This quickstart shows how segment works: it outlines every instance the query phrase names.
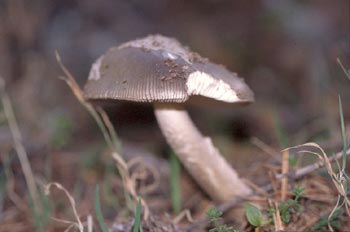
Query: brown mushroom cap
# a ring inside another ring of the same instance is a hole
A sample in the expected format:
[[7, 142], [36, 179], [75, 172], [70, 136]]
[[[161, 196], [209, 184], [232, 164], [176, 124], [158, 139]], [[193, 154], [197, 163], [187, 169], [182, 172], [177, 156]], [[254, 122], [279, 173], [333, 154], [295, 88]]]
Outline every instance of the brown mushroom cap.
[[254, 96], [252, 92], [245, 82], [234, 73], [230, 72], [224, 67], [210, 62], [180, 44], [177, 40], [159, 35], [154, 35], [141, 39], [132, 41], [110, 49], [94, 63], [90, 72], [89, 77], [84, 89], [85, 97], [90, 100], [114, 99], [125, 100], [140, 102], [185, 102], [193, 95], [200, 95], [217, 100], [231, 103], [238, 102], [250, 102], [254, 101]]

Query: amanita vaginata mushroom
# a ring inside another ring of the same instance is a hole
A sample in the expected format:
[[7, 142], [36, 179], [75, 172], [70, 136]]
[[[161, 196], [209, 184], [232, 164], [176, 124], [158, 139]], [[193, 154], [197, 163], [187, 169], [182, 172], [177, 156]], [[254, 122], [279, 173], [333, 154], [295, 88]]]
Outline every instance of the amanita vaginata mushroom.
[[209, 98], [229, 103], [248, 103], [255, 100], [252, 92], [242, 79], [222, 66], [214, 64], [194, 53], [180, 44], [177, 40], [159, 35], [155, 35], [125, 43], [117, 47], [110, 49], [93, 64], [84, 91], [87, 100], [106, 100], [113, 101], [122, 100], [153, 103], [155, 114], [161, 130], [167, 141], [188, 171], [198, 183], [208, 194], [212, 199], [218, 202], [224, 202], [239, 196], [245, 196], [251, 193], [251, 189], [239, 178], [235, 170], [231, 167], [214, 146], [209, 138], [202, 135], [193, 123], [183, 105], [194, 95], [199, 95]]

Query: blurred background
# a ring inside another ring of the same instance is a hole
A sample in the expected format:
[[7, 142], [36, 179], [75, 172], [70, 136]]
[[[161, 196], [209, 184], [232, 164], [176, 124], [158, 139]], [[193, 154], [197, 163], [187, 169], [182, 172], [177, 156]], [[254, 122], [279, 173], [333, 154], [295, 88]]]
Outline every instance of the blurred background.
[[[309, 1], [305, 0], [291, 1], [264, 0], [256, 1], [202, 0], [156, 0], [152, 1], [132, 0], [56, 0], [1, 0], [0, 5], [0, 75], [6, 80], [6, 89], [12, 99], [24, 143], [35, 172], [45, 180], [61, 181], [68, 189], [94, 189], [95, 184], [102, 176], [99, 163], [108, 163], [109, 157], [100, 158], [105, 148], [104, 141], [94, 122], [75, 98], [65, 83], [57, 77], [63, 75], [55, 59], [55, 49], [60, 53], [63, 62], [83, 87], [92, 63], [111, 46], [115, 46], [127, 41], [157, 33], [176, 38], [182, 43], [212, 61], [224, 65], [244, 78], [255, 94], [256, 103], [243, 107], [188, 106], [191, 116], [203, 133], [212, 137], [216, 145], [241, 173], [265, 158], [253, 137], [277, 150], [308, 141], [316, 141], [335, 152], [341, 147], [338, 101], [338, 94], [343, 101], [345, 122], [350, 122], [350, 82], [337, 62], [337, 57], [348, 70], [350, 66], [350, 36], [349, 1], [337, 0]], [[124, 146], [124, 150], [132, 157], [148, 152], [167, 160], [169, 149], [158, 128], [151, 107], [121, 102], [108, 111]], [[13, 153], [12, 136], [3, 118], [0, 125], [0, 151], [3, 155]], [[13, 158], [11, 165], [19, 169], [17, 159]], [[87, 191], [81, 197], [88, 199], [91, 192]]]

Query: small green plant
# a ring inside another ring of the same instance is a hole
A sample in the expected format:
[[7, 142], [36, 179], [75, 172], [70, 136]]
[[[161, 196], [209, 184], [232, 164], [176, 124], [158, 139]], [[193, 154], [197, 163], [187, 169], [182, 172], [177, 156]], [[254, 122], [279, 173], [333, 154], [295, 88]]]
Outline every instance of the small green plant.
[[52, 141], [51, 142], [54, 148], [58, 149], [62, 148], [67, 145], [72, 138], [73, 130], [74, 130], [73, 126], [73, 122], [67, 117], [63, 115], [59, 115], [54, 117], [53, 117], [51, 122], [53, 129]]
[[305, 188], [304, 188], [300, 186], [296, 186], [293, 191], [294, 195], [295, 195], [294, 199], [289, 199], [280, 203], [278, 208], [280, 212], [282, 221], [285, 223], [289, 223], [291, 219], [292, 214], [296, 214], [299, 215], [302, 213], [302, 207], [299, 201], [301, 199], [299, 198], [305, 197], [304, 192]]
[[100, 203], [99, 190], [99, 186], [97, 185], [95, 190], [94, 203], [95, 210], [97, 219], [101, 229], [102, 229], [103, 232], [107, 232], [109, 231], [107, 226], [105, 222], [103, 217], [101, 208]]
[[301, 186], [297, 185], [293, 190], [293, 192], [295, 196], [295, 200], [297, 201], [301, 198], [305, 197], [304, 190], [305, 192], [305, 188]]
[[251, 204], [247, 204], [244, 206], [245, 210], [246, 217], [250, 225], [254, 226], [255, 227], [259, 227], [263, 225], [263, 221], [262, 214], [259, 208], [258, 208]]
[[209, 218], [209, 223], [213, 225], [213, 228], [208, 231], [211, 232], [239, 232], [239, 231], [233, 228], [226, 225], [220, 225], [220, 221], [222, 221], [222, 219], [221, 217], [223, 213], [222, 212], [217, 210], [213, 207], [206, 212], [206, 214]]
[[52, 208], [48, 198], [47, 197], [41, 189], [38, 189], [38, 194], [40, 203], [41, 202], [42, 207], [40, 211], [35, 208], [32, 201], [30, 202], [30, 206], [32, 210], [34, 218], [34, 222], [36, 231], [40, 232], [43, 231], [47, 231], [47, 227], [49, 224], [50, 218], [49, 216], [51, 212]]
[[340, 229], [341, 227], [341, 223], [343, 212], [344, 211], [340, 208], [336, 210], [330, 218], [326, 217], [327, 216], [321, 217], [321, 220], [319, 221], [313, 226], [312, 231], [320, 231], [324, 232], [329, 231], [328, 224], [329, 224], [334, 228]]
[[[329, 164], [328, 172], [332, 179], [332, 180], [338, 191], [338, 197], [337, 202], [333, 209], [328, 217], [328, 229], [331, 230], [335, 223], [334, 218], [338, 218], [337, 212], [342, 212], [342, 208], [345, 208], [348, 215], [350, 215], [350, 202], [348, 196], [349, 192], [350, 178], [346, 172], [347, 156], [347, 152], [349, 148], [349, 140], [346, 132], [343, 113], [342, 104], [340, 96], [338, 97], [339, 105], [339, 111], [341, 131], [343, 145], [342, 156], [342, 161], [340, 165], [336, 159], [337, 169], [339, 170], [335, 171]], [[336, 225], [337, 227], [337, 222]]]

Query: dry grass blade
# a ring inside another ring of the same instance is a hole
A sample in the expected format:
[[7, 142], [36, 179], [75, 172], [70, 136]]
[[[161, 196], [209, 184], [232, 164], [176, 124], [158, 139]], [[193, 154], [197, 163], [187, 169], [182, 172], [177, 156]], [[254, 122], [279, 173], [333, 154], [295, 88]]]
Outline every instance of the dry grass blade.
[[[79, 86], [75, 80], [73, 76], [69, 71], [63, 64], [60, 56], [58, 52], [56, 51], [55, 50], [55, 55], [58, 63], [60, 67], [66, 76], [62, 77], [62, 79], [66, 81], [66, 82], [70, 87], [74, 94], [81, 103], [85, 103], [85, 101], [81, 90]], [[88, 107], [91, 107], [87, 105], [85, 105]]]
[[187, 221], [193, 223], [194, 221], [192, 217], [191, 213], [189, 209], [186, 209], [182, 211], [173, 219], [173, 223], [176, 224], [180, 223], [179, 222], [185, 218], [186, 218]]
[[337, 60], [337, 61], [340, 66], [345, 74], [350, 81], [350, 71], [346, 70], [346, 69], [338, 57]]
[[[310, 173], [311, 173], [324, 165], [324, 163], [323, 158], [318, 154], [314, 154], [317, 155], [319, 157], [321, 157], [321, 160], [317, 162], [303, 167], [295, 171], [294, 173], [289, 174], [287, 175], [293, 178], [293, 179], [297, 179]], [[334, 155], [330, 157], [329, 156], [329, 161], [332, 162], [341, 158], [342, 158], [343, 154], [342, 152], [339, 152]], [[348, 149], [345, 154], [346, 156], [350, 155], [350, 149]], [[279, 174], [281, 175], [277, 175], [277, 179], [281, 179], [283, 176], [283, 174]]]
[[0, 76], [0, 89], [1, 99], [3, 106], [4, 111], [13, 139], [14, 143], [14, 147], [18, 156], [25, 178], [29, 191], [30, 196], [34, 204], [35, 210], [41, 211], [42, 207], [39, 197], [32, 169], [31, 168], [27, 154], [22, 142], [22, 136], [20, 132], [19, 128], [14, 112], [10, 99], [5, 90], [5, 83], [4, 79]]
[[315, 143], [309, 142], [311, 143], [307, 143], [291, 147], [283, 150], [282, 152], [285, 151], [289, 150], [294, 149], [305, 147], [311, 147], [319, 149], [321, 152], [321, 156], [319, 153], [310, 151], [308, 150], [304, 150], [297, 152], [300, 153], [306, 153], [315, 155], [323, 162], [326, 167], [327, 171], [330, 176], [332, 176], [332, 173], [334, 173], [332, 169], [331, 164], [328, 157], [322, 148], [316, 143]]
[[128, 164], [121, 158], [121, 156], [114, 152], [113, 154], [112, 152], [112, 156], [116, 162], [119, 171], [122, 177], [123, 185], [126, 190], [136, 202], [140, 199], [144, 210], [144, 219], [148, 221], [149, 215], [149, 210], [148, 206], [144, 200], [143, 198], [139, 197], [137, 193], [136, 192], [136, 183], [130, 175], [129, 172], [128, 168]]
[[91, 104], [85, 101], [82, 90], [81, 89], [75, 80], [73, 76], [69, 71], [63, 64], [59, 55], [57, 51], [55, 52], [57, 61], [59, 65], [63, 72], [64, 72], [65, 76], [61, 77], [60, 78], [64, 80], [70, 88], [75, 96], [78, 100], [88, 111], [93, 117], [97, 123], [102, 133], [107, 144], [110, 148], [114, 150], [115, 148], [108, 132], [108, 131], [102, 121], [101, 118], [97, 112]]
[[65, 220], [57, 219], [55, 217], [54, 221], [55, 220], [66, 223], [70, 223], [78, 228], [80, 232], [84, 232], [84, 229], [83, 224], [81, 221], [76, 208], [76, 204], [74, 199], [68, 191], [68, 190], [64, 188], [61, 184], [55, 182], [51, 182], [44, 186], [44, 190], [46, 195], [49, 195], [50, 193], [51, 188], [54, 186], [64, 192], [68, 199], [72, 208], [73, 212], [74, 215], [77, 222], [73, 222]]
[[130, 194], [134, 201], [137, 202], [140, 198], [144, 209], [144, 217], [146, 221], [149, 216], [149, 210], [147, 205], [145, 201], [137, 195], [135, 188], [136, 184], [130, 176], [130, 175], [127, 163], [124, 160], [119, 152], [120, 150], [120, 145], [115, 131], [112, 124], [104, 110], [100, 108], [95, 109], [92, 105], [85, 100], [81, 89], [75, 80], [73, 76], [69, 71], [63, 64], [59, 55], [56, 50], [56, 59], [62, 70], [66, 76], [61, 78], [65, 81], [79, 101], [88, 111], [93, 117], [101, 130], [105, 140], [110, 149], [113, 150], [112, 156], [116, 163], [119, 172], [122, 178], [124, 188], [128, 194]]
[[112, 123], [109, 118], [105, 111], [102, 108], [98, 107], [96, 109], [99, 114], [101, 117], [104, 123], [104, 124], [108, 130], [109, 134], [109, 136], [111, 140], [114, 145], [114, 150], [119, 153], [120, 156], [121, 154], [121, 145], [118, 138], [115, 130], [112, 124]]
[[275, 231], [283, 231], [284, 229], [280, 214], [278, 205], [279, 204], [275, 203], [275, 213], [273, 214], [273, 218], [275, 226]]

